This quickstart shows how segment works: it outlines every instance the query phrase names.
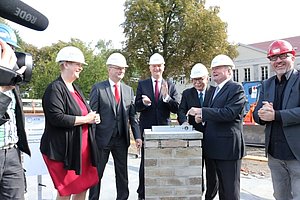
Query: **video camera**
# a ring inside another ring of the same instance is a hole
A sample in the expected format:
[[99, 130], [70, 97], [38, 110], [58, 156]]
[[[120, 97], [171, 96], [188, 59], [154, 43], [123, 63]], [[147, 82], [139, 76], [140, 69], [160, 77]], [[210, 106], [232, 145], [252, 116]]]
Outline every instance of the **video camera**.
[[[9, 69], [5, 67], [0, 66], [0, 78], [1, 76], [0, 82], [0, 86], [4, 86], [17, 85], [28, 83], [31, 79], [32, 75], [33, 63], [32, 55], [28, 53], [19, 52], [15, 52], [17, 59], [17, 63], [13, 69], [14, 70]], [[22, 74], [17, 73], [16, 71], [22, 66], [26, 66], [26, 69], [24, 73]]]
[[[46, 29], [49, 23], [48, 19], [42, 14], [28, 5], [19, 0], [0, 0], [0, 16], [16, 23], [35, 30], [42, 31]], [[31, 79], [32, 75], [33, 63], [32, 55], [28, 53], [19, 52], [15, 52], [17, 59], [17, 64], [12, 70], [4, 67], [0, 65], [0, 86], [10, 86], [28, 83]], [[16, 72], [16, 71], [23, 66], [27, 67], [24, 73], [20, 74]]]

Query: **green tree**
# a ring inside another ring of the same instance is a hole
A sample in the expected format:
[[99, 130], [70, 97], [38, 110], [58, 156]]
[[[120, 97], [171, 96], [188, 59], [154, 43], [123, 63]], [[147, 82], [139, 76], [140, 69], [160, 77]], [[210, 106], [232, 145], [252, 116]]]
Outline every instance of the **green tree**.
[[131, 70], [131, 75], [139, 78], [143, 78], [149, 74], [149, 70], [147, 64], [150, 56], [156, 52], [161, 53], [165, 59], [166, 65], [165, 77], [175, 77], [182, 74], [188, 75], [192, 66], [199, 61], [208, 67], [213, 57], [220, 53], [227, 54], [234, 58], [237, 54], [236, 47], [229, 44], [227, 40], [227, 24], [220, 19], [217, 15], [219, 12], [219, 7], [211, 7], [208, 9], [205, 8], [205, 1], [193, 0], [126, 0], [125, 5], [125, 21], [122, 25], [124, 29], [126, 40], [124, 44], [124, 50], [127, 54], [129, 62], [135, 68]]

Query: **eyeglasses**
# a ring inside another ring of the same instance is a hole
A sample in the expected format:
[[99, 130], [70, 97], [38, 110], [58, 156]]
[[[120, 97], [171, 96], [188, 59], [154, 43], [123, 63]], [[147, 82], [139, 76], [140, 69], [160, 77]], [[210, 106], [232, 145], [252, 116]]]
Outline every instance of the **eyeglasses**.
[[110, 66], [110, 68], [112, 68], [116, 70], [126, 70], [126, 68], [124, 67], [118, 67]]
[[271, 61], [275, 61], [279, 58], [282, 60], [287, 59], [285, 58], [289, 57], [293, 55], [289, 53], [282, 53], [284, 54], [274, 55], [267, 58]]
[[83, 64], [81, 63], [70, 61], [65, 61], [68, 63], [73, 66], [76, 66], [83, 67]]
[[206, 78], [202, 77], [204, 78], [200, 77], [202, 78], [192, 78], [192, 81], [197, 82], [201, 82]]

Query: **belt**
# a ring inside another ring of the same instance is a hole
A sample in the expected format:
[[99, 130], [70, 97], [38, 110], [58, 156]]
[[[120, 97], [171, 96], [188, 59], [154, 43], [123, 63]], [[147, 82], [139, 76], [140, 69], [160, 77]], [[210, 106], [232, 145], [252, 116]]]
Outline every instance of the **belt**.
[[0, 150], [4, 150], [11, 149], [16, 147], [16, 144], [8, 144], [10, 145], [6, 145], [2, 147], [0, 147]]

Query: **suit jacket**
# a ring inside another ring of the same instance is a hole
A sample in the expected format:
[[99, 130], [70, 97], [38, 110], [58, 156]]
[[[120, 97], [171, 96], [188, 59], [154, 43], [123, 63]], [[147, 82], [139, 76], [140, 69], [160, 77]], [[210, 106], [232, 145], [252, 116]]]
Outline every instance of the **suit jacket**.
[[[20, 97], [20, 93], [17, 85], [16, 88], [12, 90], [16, 99], [16, 111], [15, 109], [16, 118], [17, 134], [19, 138], [17, 145], [20, 150], [30, 156], [31, 154], [29, 147], [25, 130], [25, 119], [23, 109], [23, 105]], [[4, 124], [5, 123], [9, 120], [9, 116], [6, 112], [7, 109], [11, 101], [11, 98], [0, 92], [0, 125]]]
[[[186, 115], [188, 111], [191, 107], [196, 107], [201, 108], [197, 89], [194, 87], [187, 89], [183, 91], [181, 101], [179, 107], [178, 114], [178, 118], [177, 118], [180, 125], [187, 121], [187, 117]], [[205, 95], [203, 105], [203, 107], [208, 107], [210, 99], [211, 99], [214, 91], [215, 86], [209, 86], [206, 88]], [[194, 127], [196, 131], [204, 132], [205, 126], [202, 125], [202, 123], [196, 123], [195, 121], [195, 117], [190, 115], [188, 118], [188, 123]]]
[[[81, 174], [81, 144], [82, 126], [74, 126], [76, 116], [81, 116], [81, 110], [76, 101], [68, 89], [61, 77], [60, 77], [47, 86], [43, 96], [42, 103], [45, 116], [45, 128], [41, 140], [40, 148], [41, 152], [46, 155], [51, 159], [58, 161], [63, 162], [65, 169], [71, 170], [75, 170], [76, 174]], [[95, 136], [92, 130], [92, 125], [88, 125], [88, 136], [90, 144], [91, 160], [93, 166], [96, 166], [97, 162], [97, 146], [95, 140]], [[81, 91], [77, 86], [73, 84], [75, 90], [78, 92], [86, 106], [89, 113], [91, 110]]]
[[[141, 113], [140, 114], [139, 121], [142, 134], [144, 129], [151, 129], [153, 125], [169, 125], [171, 122], [170, 113], [177, 113], [178, 109], [179, 101], [179, 96], [174, 84], [170, 81], [167, 81], [168, 85], [169, 95], [171, 98], [169, 102], [163, 102], [163, 98], [160, 92], [159, 101], [156, 103], [154, 95], [153, 87], [153, 83], [151, 78], [148, 79], [139, 81], [137, 89], [135, 103], [137, 111]], [[142, 95], [148, 96], [152, 102], [150, 106], [144, 105], [142, 101]]]
[[237, 160], [242, 158], [245, 154], [245, 146], [243, 136], [243, 109], [246, 101], [245, 96], [244, 90], [241, 84], [229, 80], [221, 89], [215, 97], [215, 98], [210, 100], [209, 107], [202, 107], [202, 118], [206, 125], [203, 144], [203, 152], [205, 156], [211, 159], [230, 160]]
[[[283, 131], [286, 138], [288, 144], [296, 159], [300, 161], [300, 147], [299, 143], [300, 137], [299, 133], [300, 127], [300, 72], [294, 69], [288, 81], [284, 91], [282, 105], [282, 110], [279, 110], [280, 115], [281, 115]], [[258, 102], [253, 114], [254, 114], [254, 121], [262, 125], [266, 125], [265, 130], [265, 148], [267, 153], [269, 145], [271, 133], [271, 128], [272, 122], [265, 122], [261, 120], [258, 115], [258, 111], [262, 106], [262, 101], [274, 102], [275, 96], [275, 82], [276, 76], [274, 76], [264, 81], [263, 81]]]
[[[114, 128], [113, 126], [116, 122], [116, 114], [117, 114], [115, 97], [111, 90], [110, 84], [108, 80], [95, 84], [92, 88], [90, 96], [90, 105], [93, 110], [100, 114], [101, 122], [96, 125], [96, 139], [99, 149], [107, 146], [114, 132]], [[123, 114], [123, 121], [125, 132], [120, 134], [125, 134], [126, 139], [128, 147], [130, 144], [130, 131], [129, 122], [131, 127], [132, 132], [135, 139], [141, 139], [134, 103], [134, 94], [133, 89], [129, 86], [121, 82], [120, 87], [121, 97], [120, 104]]]

